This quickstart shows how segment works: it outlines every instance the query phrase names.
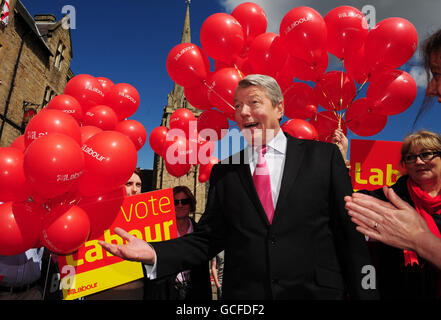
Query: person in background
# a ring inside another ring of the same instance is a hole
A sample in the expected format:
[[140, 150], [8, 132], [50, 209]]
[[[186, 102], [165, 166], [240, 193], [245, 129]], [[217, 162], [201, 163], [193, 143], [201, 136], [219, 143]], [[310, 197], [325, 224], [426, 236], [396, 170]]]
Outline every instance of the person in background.
[[[110, 289], [104, 291], [93, 294], [85, 297], [86, 300], [144, 300], [144, 279], [139, 279]], [[126, 182], [125, 187], [126, 196], [132, 196], [137, 195], [141, 193], [142, 186], [141, 171], [139, 168], [136, 168], [130, 179]]]
[[12, 256], [0, 256], [0, 300], [39, 300], [43, 299], [43, 289], [39, 283], [42, 273], [42, 260], [44, 248], [31, 248], [25, 252]]
[[223, 278], [224, 258], [224, 251], [222, 251], [213, 258], [210, 263], [210, 267], [217, 290], [217, 298], [219, 301], [222, 297], [222, 282]]
[[427, 83], [428, 83], [425, 94], [426, 96], [424, 100], [414, 121], [414, 126], [422, 115], [426, 113], [433, 105], [431, 102], [436, 98], [439, 104], [441, 101], [441, 28], [425, 40], [422, 44], [423, 62], [426, 71], [427, 79]]
[[[146, 300], [211, 300], [212, 296], [208, 260], [199, 266], [178, 273], [167, 277], [154, 280], [148, 280], [146, 283], [146, 290], [145, 292]], [[196, 225], [195, 219], [190, 218], [190, 213], [196, 212], [196, 199], [188, 187], [184, 186], [175, 186], [173, 190], [178, 237], [182, 237], [193, 232]]]
[[[407, 203], [406, 209], [413, 211], [413, 207], [425, 221], [426, 225], [433, 235], [441, 239], [441, 218], [441, 136], [431, 131], [422, 130], [405, 136], [401, 151], [401, 162], [407, 173], [399, 178], [389, 191], [382, 188], [373, 191], [361, 190], [360, 193], [366, 194], [383, 201], [388, 201], [391, 193]], [[383, 299], [406, 298], [416, 299], [427, 298], [431, 299], [439, 297], [441, 280], [439, 270], [430, 263], [423, 257], [414, 252], [408, 244], [399, 246], [402, 250], [392, 247], [386, 241], [386, 245], [381, 245], [378, 249], [378, 279], [380, 293]], [[361, 215], [363, 208], [359, 203], [366, 203], [370, 198], [353, 193], [352, 197], [345, 197], [346, 206], [353, 220], [366, 235], [381, 241], [387, 239], [381, 236], [382, 232], [387, 234], [385, 222], [387, 218], [382, 219], [373, 213], [368, 217]], [[347, 146], [347, 139], [336, 132], [335, 136], [343, 146]], [[390, 209], [395, 208], [390, 204], [385, 206]], [[380, 204], [371, 198], [372, 204]], [[417, 241], [410, 237], [407, 241]], [[393, 233], [388, 238], [394, 238]], [[420, 230], [428, 231], [424, 227]]]

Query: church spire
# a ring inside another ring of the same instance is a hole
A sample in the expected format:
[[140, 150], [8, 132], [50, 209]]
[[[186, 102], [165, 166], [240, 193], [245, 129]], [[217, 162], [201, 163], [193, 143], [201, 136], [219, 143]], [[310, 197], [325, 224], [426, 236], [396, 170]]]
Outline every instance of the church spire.
[[187, 8], [186, 7], [186, 12], [182, 34], [182, 38], [181, 43], [191, 43], [191, 39], [190, 20], [190, 13], [189, 9], [191, 2], [191, 0], [185, 0], [186, 4]]

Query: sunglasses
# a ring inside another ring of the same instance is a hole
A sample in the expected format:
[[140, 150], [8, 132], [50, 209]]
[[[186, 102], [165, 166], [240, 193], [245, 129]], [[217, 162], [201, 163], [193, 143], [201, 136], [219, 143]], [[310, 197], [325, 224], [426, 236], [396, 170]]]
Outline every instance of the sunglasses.
[[429, 161], [433, 159], [434, 157], [439, 156], [441, 155], [441, 152], [423, 152], [419, 154], [414, 154], [405, 156], [404, 158], [404, 162], [407, 164], [415, 163], [417, 159], [418, 158], [419, 158], [423, 161]]
[[190, 203], [190, 199], [188, 198], [184, 198], [186, 199], [174, 200], [174, 204], [176, 207], [179, 203], [183, 205], [186, 205]]

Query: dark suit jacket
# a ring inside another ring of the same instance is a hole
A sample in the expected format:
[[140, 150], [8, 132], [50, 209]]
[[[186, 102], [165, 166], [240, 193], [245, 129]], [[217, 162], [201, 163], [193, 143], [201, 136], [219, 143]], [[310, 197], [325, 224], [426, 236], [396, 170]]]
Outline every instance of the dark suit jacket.
[[[288, 136], [286, 157], [281, 187], [273, 221], [270, 225], [256, 192], [248, 164], [218, 164], [213, 167], [206, 209], [196, 229], [192, 234], [166, 242], [152, 243], [158, 258], [158, 275], [173, 273], [210, 259], [223, 249], [225, 250], [225, 262], [223, 286], [224, 299], [344, 299], [347, 293], [353, 298], [376, 298], [376, 290], [366, 290], [362, 289], [362, 267], [371, 263], [364, 237], [356, 231], [344, 207], [344, 196], [353, 193], [347, 169], [337, 147], [333, 144], [297, 139]], [[236, 156], [244, 157], [242, 151]]]

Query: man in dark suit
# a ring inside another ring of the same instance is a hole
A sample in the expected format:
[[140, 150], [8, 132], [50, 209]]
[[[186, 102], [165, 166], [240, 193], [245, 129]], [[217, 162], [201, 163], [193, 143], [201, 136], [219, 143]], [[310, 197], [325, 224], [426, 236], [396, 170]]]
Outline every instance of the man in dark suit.
[[358, 299], [376, 298], [376, 289], [363, 288], [363, 267], [372, 265], [363, 235], [357, 233], [344, 208], [344, 196], [352, 194], [352, 188], [346, 167], [338, 148], [332, 144], [292, 138], [283, 134], [279, 123], [284, 111], [283, 96], [277, 82], [271, 77], [260, 75], [250, 75], [240, 81], [235, 93], [234, 105], [236, 121], [248, 143], [248, 148], [213, 167], [206, 209], [195, 231], [190, 235], [164, 242], [156, 242], [149, 245], [119, 229], [114, 230], [128, 241], [124, 247], [100, 242], [107, 251], [126, 259], [140, 261], [150, 265], [148, 273], [158, 277], [189, 268], [211, 258], [225, 249], [225, 259], [223, 289], [224, 299], [343, 299], [347, 297]]

